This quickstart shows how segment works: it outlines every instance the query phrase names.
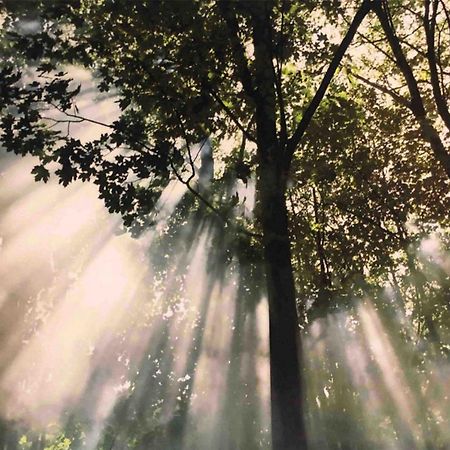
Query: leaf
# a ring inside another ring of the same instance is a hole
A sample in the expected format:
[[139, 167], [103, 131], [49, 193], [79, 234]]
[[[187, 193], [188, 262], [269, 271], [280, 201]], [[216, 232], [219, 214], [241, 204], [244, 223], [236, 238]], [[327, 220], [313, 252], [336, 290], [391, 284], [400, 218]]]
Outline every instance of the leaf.
[[32, 169], [31, 173], [33, 174], [36, 181], [41, 181], [47, 182], [50, 176], [50, 174], [48, 170], [45, 166], [41, 165], [37, 165]]

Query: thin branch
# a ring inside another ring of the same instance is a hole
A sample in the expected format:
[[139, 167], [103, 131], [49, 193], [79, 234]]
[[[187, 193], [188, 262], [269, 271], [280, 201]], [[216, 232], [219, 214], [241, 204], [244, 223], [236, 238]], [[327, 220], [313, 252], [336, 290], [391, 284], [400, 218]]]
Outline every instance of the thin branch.
[[178, 181], [187, 187], [187, 189], [209, 209], [217, 215], [217, 217], [221, 219], [223, 223], [233, 228], [237, 231], [257, 239], [263, 239], [261, 234], [251, 232], [240, 226], [231, 221], [230, 219], [223, 216], [220, 210], [215, 207], [201, 194], [190, 185], [190, 180], [184, 180], [177, 170], [175, 166], [171, 160], [170, 164], [173, 171]]
[[216, 214], [225, 221], [225, 219], [221, 214], [221, 212], [210, 203], [207, 199], [202, 196], [199, 192], [192, 188], [190, 184], [191, 178], [186, 179], [185, 181], [183, 178], [176, 168], [172, 161], [171, 160], [170, 165], [175, 175], [179, 182], [180, 182], [187, 187], [189, 191], [197, 197], [203, 203]]
[[247, 139], [253, 142], [256, 142], [256, 138], [247, 130], [244, 127], [240, 122], [236, 115], [234, 113], [223, 101], [211, 88], [207, 88], [209, 93], [220, 106], [240, 130], [246, 135]]
[[50, 121], [56, 124], [78, 123], [81, 123], [85, 120], [79, 119], [81, 120], [60, 119], [52, 118], [54, 117], [41, 116], [40, 119]]
[[421, 29], [422, 25], [420, 24], [419, 24], [409, 32], [401, 37], [399, 37], [399, 39], [402, 43], [403, 41], [407, 42], [407, 39], [416, 33]]
[[350, 72], [352, 76], [353, 76], [368, 85], [383, 93], [387, 94], [393, 98], [396, 102], [409, 109], [411, 108], [410, 102], [404, 97], [398, 94], [393, 90], [386, 87], [378, 83], [372, 81], [360, 75], [353, 72]]
[[[56, 105], [52, 103], [51, 105], [60, 112], [71, 118], [78, 119], [71, 122], [76, 123], [86, 122], [94, 124], [111, 129], [115, 129], [115, 127], [111, 124], [104, 123], [96, 120], [87, 118], [82, 116], [69, 113]], [[138, 144], [147, 150], [152, 153], [158, 153], [146, 144], [146, 143], [139, 140], [135, 140], [135, 143]], [[68, 122], [61, 119], [56, 119], [48, 117], [42, 117], [46, 120], [51, 120], [57, 123], [66, 123]], [[142, 154], [146, 154], [140, 149], [133, 149], [131, 150], [136, 151]]]
[[[177, 118], [186, 144], [186, 148], [188, 152], [189, 163], [191, 168], [191, 173], [185, 181], [171, 160], [170, 164], [172, 169], [176, 177], [180, 182], [186, 186], [189, 191], [219, 217], [220, 217], [223, 222], [230, 226], [237, 228], [242, 232], [250, 236], [255, 237], [263, 237], [259, 235], [248, 231], [238, 226], [227, 218], [222, 215], [220, 211], [216, 208], [201, 194], [191, 186], [190, 182], [192, 181], [196, 174], [194, 162], [192, 155], [191, 149], [186, 131], [180, 116], [176, 110]], [[202, 144], [196, 156], [197, 157], [206, 142], [206, 138]]]
[[442, 0], [440, 0], [440, 2], [443, 8], [444, 13], [446, 17], [447, 26], [448, 26], [450, 33], [450, 13], [446, 6], [444, 1]]
[[411, 8], [405, 5], [403, 5], [400, 7], [414, 16], [415, 16], [420, 22], [423, 18], [420, 13], [419, 13]]
[[443, 71], [442, 62], [442, 34], [444, 30], [445, 26], [446, 25], [442, 25], [442, 27], [438, 27], [438, 33], [437, 54], [437, 63], [439, 70], [440, 84], [441, 82], [442, 91], [444, 98], [446, 98], [448, 94], [444, 79], [445, 75], [446, 75], [444, 69]]
[[59, 107], [58, 105], [51, 103], [52, 106], [60, 112], [64, 114], [68, 117], [74, 118], [79, 120], [79, 122], [86, 122], [94, 124], [112, 129], [114, 129], [113, 125], [102, 122], [92, 119], [88, 118], [75, 114], [70, 113]]
[[175, 111], [180, 128], [185, 141], [188, 154], [189, 163], [191, 168], [191, 174], [184, 184], [188, 185], [190, 181], [194, 178], [196, 174], [194, 162], [192, 158], [192, 155], [188, 138], [186, 130], [182, 121], [181, 117], [178, 112], [179, 111]]
[[[239, 153], [239, 161], [243, 162], [244, 157], [245, 145], [246, 147], [247, 134], [245, 133], [242, 134], [242, 139], [240, 148]], [[253, 115], [249, 121], [248, 125], [247, 126], [247, 130], [249, 130], [255, 118], [255, 115]]]
[[398, 37], [397, 37], [399, 41], [400, 42], [409, 48], [414, 51], [420, 56], [424, 59], [428, 58], [427, 57], [426, 52], [425, 52], [415, 45], [411, 43], [405, 39]]
[[[377, 43], [380, 42], [384, 41], [384, 38], [375, 40], [370, 39], [359, 31], [357, 31], [356, 35], [361, 38], [367, 43], [374, 47], [374, 48], [382, 54], [389, 60], [395, 63], [395, 59], [386, 51], [381, 47]], [[346, 23], [346, 24], [350, 26], [352, 24], [346, 18], [341, 16]]]

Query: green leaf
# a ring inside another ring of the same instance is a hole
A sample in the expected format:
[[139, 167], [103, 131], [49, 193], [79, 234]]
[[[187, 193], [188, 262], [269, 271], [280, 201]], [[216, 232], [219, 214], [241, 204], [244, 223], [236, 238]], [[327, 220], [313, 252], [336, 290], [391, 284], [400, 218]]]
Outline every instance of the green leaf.
[[47, 182], [50, 176], [50, 174], [48, 170], [45, 166], [41, 165], [37, 165], [32, 169], [31, 173], [33, 174], [36, 181], [41, 181]]

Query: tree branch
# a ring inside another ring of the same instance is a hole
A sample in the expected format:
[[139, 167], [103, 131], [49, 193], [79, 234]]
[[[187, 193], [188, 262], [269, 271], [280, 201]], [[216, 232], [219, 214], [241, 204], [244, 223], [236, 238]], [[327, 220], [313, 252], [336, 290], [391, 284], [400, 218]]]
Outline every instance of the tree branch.
[[447, 26], [449, 29], [449, 33], [450, 31], [450, 13], [445, 4], [443, 0], [440, 0], [440, 2], [443, 8], [444, 13], [446, 18]]
[[431, 17], [430, 16], [430, 0], [425, 0], [425, 11], [423, 20], [424, 24], [427, 47], [427, 58], [430, 70], [430, 76], [433, 94], [438, 112], [449, 131], [450, 131], [450, 112], [448, 108], [446, 100], [442, 94], [437, 64], [435, 41], [436, 18], [437, 14], [438, 0], [433, 0], [432, 6]]
[[188, 186], [190, 181], [194, 178], [196, 174], [194, 162], [193, 160], [189, 142], [187, 134], [180, 115], [177, 110], [175, 111], [183, 137], [185, 141], [188, 154], [189, 163], [191, 168], [191, 173], [187, 180], [185, 182], [186, 186]]
[[[364, 41], [372, 46], [389, 60], [390, 60], [395, 63], [395, 59], [386, 51], [381, 47], [377, 44], [380, 42], [384, 41], [385, 39], [384, 37], [379, 39], [370, 39], [365, 35], [358, 31], [357, 30], [356, 35], [359, 37]], [[351, 23], [345, 16], [341, 15], [341, 16], [345, 23], [350, 27]]]
[[[115, 129], [113, 125], [102, 122], [92, 119], [87, 118], [83, 116], [76, 114], [69, 113], [56, 105], [52, 103], [51, 104], [54, 108], [66, 116], [76, 120], [68, 121], [70, 120], [57, 119], [49, 117], [40, 117], [44, 120], [49, 120], [54, 122], [54, 126], [60, 123], [79, 123], [86, 122], [94, 124], [111, 129]], [[133, 141], [138, 144], [148, 151], [152, 153], [158, 153], [145, 143], [139, 140]], [[139, 149], [134, 148], [130, 150], [136, 151], [142, 154], [146, 154], [147, 153]]]
[[437, 131], [429, 121], [419, 89], [413, 72], [403, 52], [402, 48], [394, 30], [387, 3], [385, 0], [374, 3], [374, 10], [378, 17], [397, 62], [398, 67], [406, 80], [411, 98], [410, 108], [419, 124], [424, 139], [428, 141], [436, 158], [441, 164], [447, 175], [450, 179], [450, 155], [446, 149]]
[[353, 72], [350, 72], [352, 76], [353, 76], [366, 84], [383, 93], [387, 94], [393, 98], [396, 102], [409, 109], [411, 106], [409, 101], [404, 97], [398, 94], [393, 90], [386, 87], [378, 83], [372, 81], [360, 75]]
[[413, 109], [418, 116], [425, 117], [426, 114], [421, 95], [413, 72], [404, 54], [399, 41], [395, 33], [387, 4], [383, 1], [374, 4], [374, 8], [395, 58], [397, 64], [403, 75], [408, 86], [411, 98], [411, 109]]
[[256, 138], [242, 125], [237, 117], [234, 113], [223, 101], [211, 88], [207, 88], [209, 93], [220, 106], [240, 130], [246, 135], [247, 139], [251, 141], [256, 143]]
[[373, 2], [370, 0], [364, 0], [362, 4], [356, 13], [350, 26], [346, 34], [334, 55], [332, 60], [316, 93], [311, 102], [305, 111], [299, 124], [292, 137], [288, 140], [285, 157], [285, 166], [286, 170], [289, 168], [293, 155], [297, 147], [306, 131], [332, 80], [342, 60], [360, 25], [367, 14], [371, 11]]
[[86, 122], [94, 124], [112, 129], [114, 129], [113, 125], [102, 122], [92, 119], [88, 118], [75, 114], [69, 113], [61, 108], [55, 104], [51, 103], [51, 104], [55, 109], [69, 117], [76, 119], [79, 119], [76, 121], [81, 122]]

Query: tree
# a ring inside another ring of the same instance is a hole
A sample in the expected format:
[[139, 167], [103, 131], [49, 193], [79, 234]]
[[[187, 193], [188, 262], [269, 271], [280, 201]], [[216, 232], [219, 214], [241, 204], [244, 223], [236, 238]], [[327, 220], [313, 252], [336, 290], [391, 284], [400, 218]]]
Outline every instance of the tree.
[[[33, 170], [36, 179], [46, 181], [53, 165], [61, 182], [65, 185], [77, 179], [96, 183], [108, 209], [123, 214], [125, 225], [137, 233], [153, 223], [152, 211], [164, 187], [173, 179], [183, 182], [192, 194], [237, 232], [262, 249], [265, 267], [270, 316], [270, 348], [273, 445], [276, 450], [307, 448], [303, 412], [301, 337], [299, 333], [286, 193], [292, 166], [303, 164], [298, 151], [307, 131], [314, 132], [312, 120], [347, 50], [363, 20], [372, 10], [376, 12], [396, 59], [397, 66], [406, 77], [412, 100], [410, 106], [437, 158], [448, 172], [446, 151], [436, 131], [422, 112], [419, 94], [392, 29], [386, 1], [364, 0], [357, 8], [347, 32], [338, 46], [331, 45], [320, 31], [321, 24], [308, 30], [307, 15], [318, 9], [323, 17], [332, 17], [338, 6], [332, 3], [304, 2], [301, 6], [284, 1], [186, 2], [157, 1], [133, 2], [118, 0], [73, 2], [41, 5], [41, 28], [32, 32], [12, 30], [21, 13], [12, 12], [6, 17], [7, 43], [0, 81], [2, 122], [2, 144], [11, 152], [36, 155], [41, 161]], [[195, 184], [196, 177], [194, 144], [212, 136], [218, 145], [227, 137], [243, 140], [234, 153], [223, 158], [229, 170], [245, 182], [251, 174], [256, 178], [257, 194], [256, 221], [234, 222], [228, 214], [237, 200], [235, 196], [226, 204], [218, 204]], [[95, 122], [106, 130], [98, 139], [86, 143], [70, 135], [70, 124], [93, 121], [78, 111], [76, 100], [80, 90], [57, 65], [81, 64], [98, 77], [100, 91], [114, 91], [122, 114], [111, 124]], [[330, 289], [322, 230], [314, 230], [314, 245], [320, 261], [321, 294]], [[19, 69], [20, 61], [14, 60], [9, 45], [35, 63], [28, 82]], [[316, 185], [311, 192], [315, 222], [327, 220], [319, 217], [324, 200]], [[327, 155], [322, 165], [314, 163], [322, 181], [333, 176]], [[303, 64], [313, 66], [313, 75], [321, 75], [321, 83], [311, 82], [307, 91], [304, 78], [311, 74]]]
[[[450, 118], [446, 87], [449, 75], [445, 68], [448, 66], [448, 34], [443, 31], [449, 27], [449, 13], [444, 3], [437, 0], [421, 2], [394, 3], [385, 0], [374, 3], [374, 9], [382, 30], [377, 30], [370, 36], [362, 35], [363, 40], [373, 45], [382, 56], [381, 64], [370, 62], [368, 66], [374, 68], [378, 65], [378, 78], [389, 73], [391, 85], [394, 79], [398, 87], [392, 87], [387, 83], [374, 81], [356, 71], [354, 75], [361, 81], [391, 97], [395, 102], [409, 110], [419, 126], [423, 139], [429, 144], [434, 156], [449, 177], [450, 175], [450, 156], [446, 142], [442, 137], [442, 125], [449, 133], [450, 129]], [[409, 24], [409, 29], [402, 29], [405, 23]], [[436, 117], [440, 118], [442, 124], [436, 123]], [[381, 38], [381, 42], [377, 41], [377, 36]], [[404, 84], [398, 83], [404, 80]]]

